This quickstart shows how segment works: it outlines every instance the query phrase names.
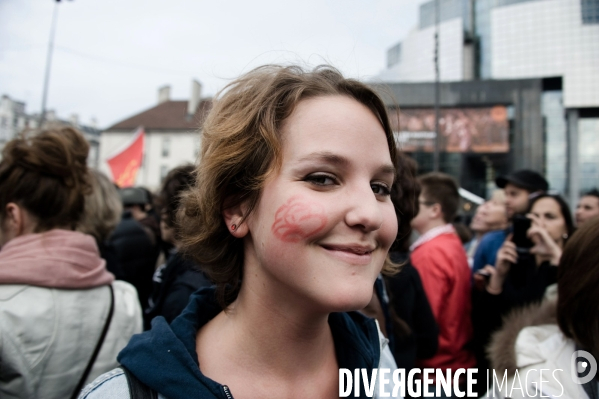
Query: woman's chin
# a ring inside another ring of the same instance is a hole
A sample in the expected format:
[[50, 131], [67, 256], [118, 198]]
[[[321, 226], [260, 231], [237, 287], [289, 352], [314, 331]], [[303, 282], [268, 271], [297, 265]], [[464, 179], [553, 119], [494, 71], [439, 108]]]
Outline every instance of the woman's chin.
[[369, 304], [372, 298], [373, 292], [372, 287], [370, 290], [366, 290], [363, 292], [358, 293], [354, 291], [355, 292], [350, 292], [336, 295], [331, 301], [331, 312], [342, 312], [355, 311], [363, 309]]

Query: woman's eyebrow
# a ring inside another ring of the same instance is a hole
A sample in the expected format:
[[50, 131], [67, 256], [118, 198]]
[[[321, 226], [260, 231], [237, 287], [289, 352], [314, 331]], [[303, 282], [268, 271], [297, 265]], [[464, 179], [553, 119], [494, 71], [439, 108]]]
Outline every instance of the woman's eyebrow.
[[321, 152], [317, 152], [311, 153], [303, 157], [298, 160], [298, 163], [319, 161], [341, 166], [348, 166], [350, 162], [346, 158], [333, 153], [328, 151], [323, 151]]
[[[348, 159], [344, 157], [329, 151], [323, 151], [311, 153], [299, 159], [297, 163], [312, 162], [318, 161], [337, 165], [342, 167], [346, 167], [351, 163]], [[379, 167], [376, 174], [387, 175], [391, 175], [394, 179], [397, 173], [396, 169], [393, 164], [389, 163], [390, 164], [385, 164]]]
[[387, 175], [391, 176], [394, 180], [397, 176], [397, 171], [393, 164], [386, 164], [388, 165], [384, 165], [379, 168], [379, 173], [383, 175]]

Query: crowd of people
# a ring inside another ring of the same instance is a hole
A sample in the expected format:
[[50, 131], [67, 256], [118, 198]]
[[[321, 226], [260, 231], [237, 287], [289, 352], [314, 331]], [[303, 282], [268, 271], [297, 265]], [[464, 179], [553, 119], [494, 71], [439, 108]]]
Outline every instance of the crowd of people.
[[[457, 181], [445, 173], [418, 174], [416, 162], [397, 149], [384, 103], [371, 88], [326, 66], [307, 71], [297, 67], [268, 66], [255, 69], [233, 82], [217, 96], [203, 127], [200, 163], [173, 168], [156, 193], [140, 187], [119, 188], [105, 175], [86, 166], [89, 147], [83, 136], [71, 127], [58, 127], [17, 137], [5, 146], [0, 163], [0, 398], [176, 398], [339, 397], [339, 369], [416, 369], [479, 369], [478, 396], [488, 395], [487, 369], [515, 378], [516, 373], [541, 368], [562, 369], [565, 398], [599, 398], [597, 378], [581, 384], [572, 383], [570, 356], [581, 349], [599, 359], [599, 226], [599, 190], [583, 194], [574, 213], [562, 197], [552, 192], [543, 175], [531, 170], [518, 170], [496, 179], [497, 190], [477, 208], [467, 230], [456, 223], [461, 203]], [[560, 386], [536, 384], [537, 394], [558, 396]], [[491, 394], [499, 399], [514, 395], [503, 386]]]

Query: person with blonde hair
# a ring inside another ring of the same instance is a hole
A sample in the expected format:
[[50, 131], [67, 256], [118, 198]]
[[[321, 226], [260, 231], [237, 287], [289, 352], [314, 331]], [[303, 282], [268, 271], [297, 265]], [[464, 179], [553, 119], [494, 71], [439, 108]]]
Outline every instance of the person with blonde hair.
[[114, 280], [114, 276], [106, 270], [105, 262], [100, 256], [94, 237], [75, 231], [84, 213], [85, 195], [90, 189], [87, 161], [89, 145], [79, 131], [67, 127], [44, 131], [29, 138], [16, 138], [5, 145], [0, 164], [0, 392], [1, 398], [52, 399], [75, 397], [86, 383], [116, 366], [116, 356], [133, 334], [141, 331], [141, 311], [134, 288], [126, 283]]
[[336, 398], [340, 396], [340, 368], [351, 369], [396, 368], [386, 341], [375, 321], [355, 311], [364, 308], [372, 299], [374, 283], [380, 271], [393, 272], [399, 267], [388, 260], [388, 250], [396, 238], [398, 225], [390, 195], [397, 172], [395, 141], [384, 103], [370, 87], [341, 75], [337, 70], [326, 66], [307, 71], [299, 67], [267, 66], [256, 69], [234, 81], [217, 97], [202, 129], [202, 150], [194, 185], [183, 198], [180, 218], [182, 251], [199, 263], [217, 287], [196, 292], [181, 315], [168, 325], [162, 317], [154, 318], [151, 330], [135, 337], [117, 357], [123, 367], [101, 377], [83, 391], [81, 398], [128, 398], [128, 388], [149, 390], [169, 398], [232, 398], [287, 397]]
[[120, 222], [123, 206], [118, 192], [116, 187], [104, 173], [94, 169], [90, 169], [90, 176], [91, 192], [85, 196], [85, 207], [83, 216], [78, 226], [78, 230], [95, 238], [102, 258], [106, 260], [106, 264], [107, 270], [114, 274], [117, 279], [122, 280], [125, 276], [121, 268], [114, 248], [108, 240], [110, 236]]
[[493, 191], [491, 198], [478, 207], [472, 220], [469, 227], [474, 232], [474, 236], [471, 241], [464, 245], [468, 258], [469, 266], [472, 268], [474, 260], [474, 255], [483, 236], [491, 231], [502, 230], [506, 228], [508, 224], [505, 201], [506, 201], [504, 189], [498, 189]]

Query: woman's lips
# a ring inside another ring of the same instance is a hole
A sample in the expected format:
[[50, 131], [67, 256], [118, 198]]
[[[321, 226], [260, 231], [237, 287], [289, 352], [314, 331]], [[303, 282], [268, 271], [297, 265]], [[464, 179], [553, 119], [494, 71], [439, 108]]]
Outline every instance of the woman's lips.
[[321, 244], [321, 247], [324, 248], [327, 253], [337, 258], [349, 263], [361, 265], [366, 265], [370, 263], [372, 259], [372, 253], [376, 247], [369, 245], [341, 245]]

